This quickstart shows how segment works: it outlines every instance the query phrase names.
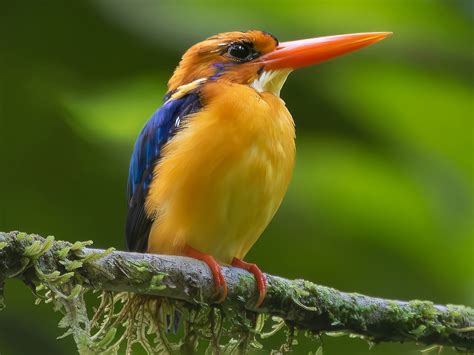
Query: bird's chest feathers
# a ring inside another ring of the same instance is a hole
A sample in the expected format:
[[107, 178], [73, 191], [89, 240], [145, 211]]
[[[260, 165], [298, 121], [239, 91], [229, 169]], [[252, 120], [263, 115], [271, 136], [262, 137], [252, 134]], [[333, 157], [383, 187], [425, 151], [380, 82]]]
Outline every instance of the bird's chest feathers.
[[151, 186], [147, 202], [147, 212], [163, 219], [160, 224], [166, 224], [172, 219], [174, 226], [180, 225], [184, 235], [201, 234], [214, 234], [223, 236], [227, 231], [238, 234], [258, 237], [269, 222], [279, 206], [288, 186], [293, 169], [295, 150], [293, 121], [282, 100], [270, 94], [260, 94], [250, 88], [237, 88], [215, 96], [202, 111], [189, 118], [186, 126], [169, 143], [164, 149], [163, 158], [154, 170], [156, 178]]
[[212, 127], [215, 152], [217, 160], [226, 160], [229, 165], [223, 164], [224, 169], [221, 173], [225, 176], [228, 181], [237, 184], [241, 182], [247, 184], [247, 189], [255, 186], [261, 190], [262, 185], [267, 188], [289, 179], [293, 168], [295, 148], [294, 138], [295, 134], [293, 120], [281, 99], [269, 93], [258, 93], [254, 90], [247, 87], [237, 86], [218, 96], [216, 100], [210, 102], [209, 111], [203, 114], [209, 118], [208, 123]]
[[[221, 196], [226, 198], [221, 198], [222, 210], [230, 214], [240, 209], [244, 210], [255, 206], [264, 210], [268, 207], [269, 212], [278, 207], [285, 192], [291, 175], [294, 161], [294, 139], [293, 124], [288, 121], [288, 117], [280, 112], [274, 112], [272, 116], [260, 115], [253, 109], [250, 116], [232, 124], [229, 130], [229, 140], [221, 143], [220, 148], [231, 159], [222, 165], [222, 169], [216, 175]], [[250, 124], [246, 121], [254, 120]]]

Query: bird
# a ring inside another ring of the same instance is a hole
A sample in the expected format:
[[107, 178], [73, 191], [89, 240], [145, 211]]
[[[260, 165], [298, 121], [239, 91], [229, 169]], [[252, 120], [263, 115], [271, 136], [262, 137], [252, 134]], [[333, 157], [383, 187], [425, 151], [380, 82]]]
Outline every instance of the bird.
[[221, 269], [221, 265], [230, 265], [247, 270], [254, 275], [258, 292], [255, 307], [260, 307], [265, 299], [267, 284], [265, 276], [256, 264], [247, 263], [243, 259], [270, 222], [281, 204], [291, 179], [295, 158], [295, 123], [279, 94], [288, 76], [293, 70], [320, 63], [380, 41], [392, 32], [371, 32], [319, 37], [280, 43], [275, 36], [265, 31], [251, 30], [220, 33], [194, 45], [185, 52], [169, 81], [163, 105], [151, 116], [137, 137], [130, 162], [127, 187], [128, 209], [125, 229], [127, 249], [131, 251], [192, 257], [206, 263], [211, 271], [215, 287], [215, 303], [222, 303], [227, 295], [227, 285]]

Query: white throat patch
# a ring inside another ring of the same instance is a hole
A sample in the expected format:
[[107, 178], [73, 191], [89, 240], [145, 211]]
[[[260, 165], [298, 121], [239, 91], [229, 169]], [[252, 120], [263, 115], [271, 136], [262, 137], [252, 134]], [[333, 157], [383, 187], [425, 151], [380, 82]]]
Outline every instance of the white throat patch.
[[267, 71], [263, 71], [259, 78], [255, 79], [251, 84], [251, 88], [252, 87], [259, 92], [269, 92], [278, 97], [280, 96], [280, 91], [292, 69], [281, 69], [283, 70]]

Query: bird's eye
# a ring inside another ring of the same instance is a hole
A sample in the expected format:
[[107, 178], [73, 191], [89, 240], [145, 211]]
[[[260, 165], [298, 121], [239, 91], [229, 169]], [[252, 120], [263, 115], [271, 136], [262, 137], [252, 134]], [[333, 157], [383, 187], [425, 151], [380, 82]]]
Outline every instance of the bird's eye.
[[245, 61], [250, 60], [255, 58], [255, 56], [256, 52], [248, 44], [244, 43], [233, 43], [228, 47], [227, 52], [228, 55], [238, 60], [239, 61]]

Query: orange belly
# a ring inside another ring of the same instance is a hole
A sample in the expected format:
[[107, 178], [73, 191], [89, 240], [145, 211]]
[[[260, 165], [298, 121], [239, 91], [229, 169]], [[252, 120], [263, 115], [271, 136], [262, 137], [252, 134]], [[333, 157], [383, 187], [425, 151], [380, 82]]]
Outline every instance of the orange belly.
[[163, 148], [163, 157], [155, 168], [155, 178], [151, 184], [146, 203], [146, 213], [155, 219], [149, 235], [148, 252], [182, 255], [184, 245], [188, 245], [200, 251], [211, 255], [223, 263], [230, 263], [233, 257], [243, 258], [265, 229], [280, 205], [288, 186], [293, 169], [295, 152], [293, 120], [281, 99], [269, 93], [259, 93], [248, 86], [219, 83], [210, 83], [203, 88], [203, 101], [206, 108], [187, 120], [186, 126]]

